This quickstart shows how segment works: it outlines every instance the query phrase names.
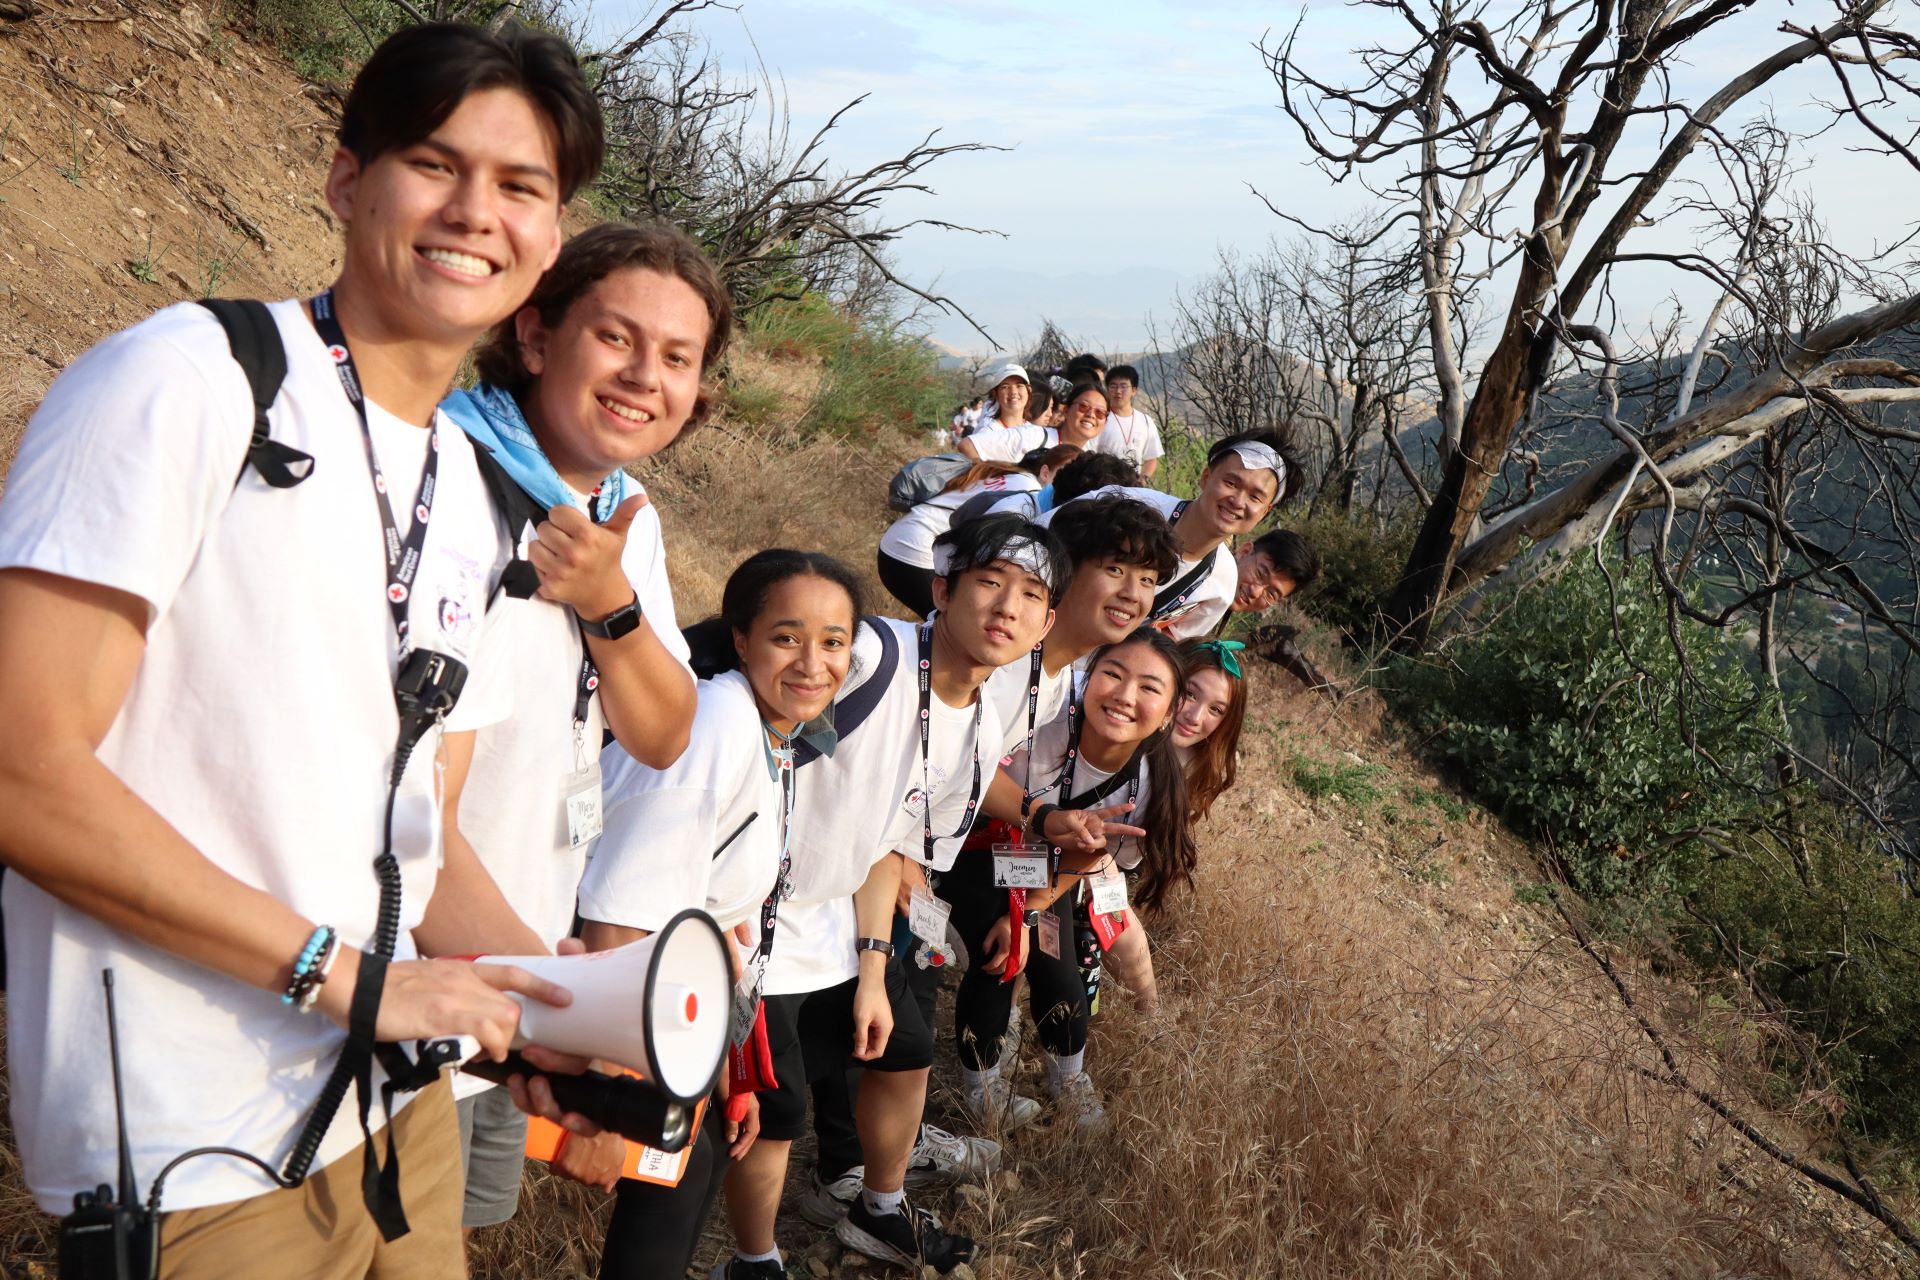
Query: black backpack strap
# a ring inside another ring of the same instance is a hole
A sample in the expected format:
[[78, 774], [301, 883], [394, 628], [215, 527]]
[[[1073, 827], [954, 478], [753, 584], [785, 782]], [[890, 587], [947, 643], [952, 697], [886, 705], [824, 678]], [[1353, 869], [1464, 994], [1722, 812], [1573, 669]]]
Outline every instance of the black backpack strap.
[[1191, 570], [1186, 574], [1159, 589], [1151, 614], [1152, 620], [1160, 620], [1164, 611], [1169, 611], [1181, 604], [1201, 578], [1211, 572], [1220, 550], [1217, 546]]
[[270, 487], [285, 489], [299, 484], [313, 472], [313, 456], [272, 440], [268, 412], [277, 397], [288, 371], [285, 349], [277, 327], [266, 305], [258, 300], [205, 299], [200, 302], [220, 323], [228, 337], [231, 353], [247, 377], [255, 407], [251, 436], [245, 457], [234, 481], [237, 486], [250, 465]]
[[505, 520], [509, 537], [516, 549], [515, 555], [489, 593], [488, 605], [502, 593], [516, 599], [529, 599], [539, 587], [538, 575], [529, 561], [519, 558], [517, 552], [521, 531], [530, 523], [536, 526], [547, 518], [548, 511], [512, 478], [488, 446], [474, 440], [472, 452], [483, 481], [497, 509]]
[[[871, 715], [885, 695], [898, 665], [900, 654], [898, 638], [885, 619], [869, 615], [861, 619], [880, 639], [881, 653], [873, 672], [862, 684], [833, 707], [833, 727], [838, 738], [844, 740]], [[796, 768], [818, 759], [821, 753], [803, 739], [794, 742], [794, 763]]]

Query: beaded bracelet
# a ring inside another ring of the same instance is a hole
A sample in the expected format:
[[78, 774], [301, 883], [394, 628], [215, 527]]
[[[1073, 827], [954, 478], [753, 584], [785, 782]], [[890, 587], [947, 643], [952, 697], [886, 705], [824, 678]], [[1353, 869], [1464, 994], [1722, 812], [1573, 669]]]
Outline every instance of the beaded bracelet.
[[283, 1004], [297, 1006], [303, 1011], [310, 1007], [319, 987], [330, 969], [338, 933], [330, 926], [322, 925], [314, 930], [296, 960], [288, 986], [281, 996]]
[[330, 975], [334, 963], [340, 951], [337, 934], [332, 934], [328, 939], [321, 957], [310, 975], [311, 981], [304, 994], [300, 997], [298, 1008], [301, 1013], [309, 1012], [317, 1003], [322, 987]]

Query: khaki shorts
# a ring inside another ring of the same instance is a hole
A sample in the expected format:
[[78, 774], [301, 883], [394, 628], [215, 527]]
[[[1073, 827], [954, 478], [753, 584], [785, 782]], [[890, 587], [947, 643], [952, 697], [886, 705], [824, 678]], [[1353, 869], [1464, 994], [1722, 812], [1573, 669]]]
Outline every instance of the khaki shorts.
[[[444, 1079], [420, 1093], [392, 1122], [400, 1164], [403, 1203], [410, 1231], [392, 1244], [384, 1242], [362, 1200], [363, 1147], [357, 1146], [296, 1188], [273, 1191], [247, 1200], [163, 1214], [161, 1276], [166, 1280], [256, 1280], [269, 1274], [276, 1280], [464, 1280], [466, 1269], [460, 1225], [463, 1176], [456, 1117], [450, 1085]], [[376, 1132], [374, 1145], [385, 1160], [385, 1137]], [[356, 1104], [350, 1092], [342, 1113]]]

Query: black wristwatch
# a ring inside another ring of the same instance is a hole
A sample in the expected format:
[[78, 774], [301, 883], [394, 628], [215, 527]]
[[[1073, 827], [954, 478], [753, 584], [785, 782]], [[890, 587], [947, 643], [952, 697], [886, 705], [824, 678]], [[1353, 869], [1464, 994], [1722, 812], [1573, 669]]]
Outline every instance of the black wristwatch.
[[892, 941], [869, 937], [864, 937], [857, 940], [855, 948], [857, 955], [869, 951], [877, 951], [890, 958], [894, 956], [895, 950]]
[[636, 593], [632, 601], [598, 621], [581, 618], [579, 622], [581, 631], [586, 635], [609, 640], [617, 640], [631, 633], [639, 627], [642, 617], [641, 607]]

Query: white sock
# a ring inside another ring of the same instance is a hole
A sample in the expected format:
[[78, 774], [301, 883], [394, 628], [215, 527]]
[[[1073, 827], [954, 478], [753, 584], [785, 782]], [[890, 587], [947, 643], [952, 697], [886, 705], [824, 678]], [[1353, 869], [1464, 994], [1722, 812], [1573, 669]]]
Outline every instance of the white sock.
[[887, 1193], [863, 1186], [862, 1199], [868, 1211], [876, 1216], [886, 1216], [895, 1213], [905, 1201], [904, 1187]]
[[747, 1263], [772, 1262], [779, 1264], [783, 1264], [781, 1252], [777, 1246], [769, 1252], [758, 1254], [749, 1254], [736, 1249], [735, 1257]]
[[1056, 1056], [1050, 1053], [1045, 1054], [1049, 1084], [1058, 1087], [1066, 1080], [1083, 1072], [1085, 1054], [1083, 1050], [1069, 1055]]
[[962, 1067], [961, 1072], [963, 1088], [970, 1099], [979, 1099], [984, 1098], [990, 1082], [999, 1078], [1001, 1073], [999, 1063], [977, 1071]]

